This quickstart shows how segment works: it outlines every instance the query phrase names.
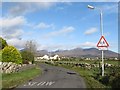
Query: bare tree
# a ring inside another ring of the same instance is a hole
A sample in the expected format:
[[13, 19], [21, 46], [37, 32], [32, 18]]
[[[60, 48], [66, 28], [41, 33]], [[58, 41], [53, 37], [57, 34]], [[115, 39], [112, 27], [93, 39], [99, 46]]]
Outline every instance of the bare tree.
[[25, 49], [30, 52], [34, 54], [35, 55], [37, 51], [37, 43], [35, 41], [31, 40], [29, 41], [27, 41], [25, 45]]

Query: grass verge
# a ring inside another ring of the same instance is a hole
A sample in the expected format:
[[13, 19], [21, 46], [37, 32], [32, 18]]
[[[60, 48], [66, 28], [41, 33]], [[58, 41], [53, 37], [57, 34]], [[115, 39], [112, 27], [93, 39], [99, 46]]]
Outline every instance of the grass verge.
[[83, 77], [84, 80], [86, 84], [86, 86], [88, 89], [99, 88], [109, 88], [107, 87], [101, 83], [97, 80], [95, 80], [93, 76], [94, 76], [94, 70], [90, 70], [83, 68], [78, 67], [74, 67], [70, 65], [56, 64], [49, 64], [52, 65], [63, 67], [74, 71], [78, 73], [79, 73], [80, 76]]
[[21, 72], [14, 73], [8, 74], [3, 74], [2, 77], [2, 86], [3, 90], [4, 90], [8, 89], [13, 88], [27, 81], [32, 79], [37, 76], [41, 74], [41, 72], [40, 68], [36, 67], [33, 68], [29, 69], [28, 69]]
[[80, 76], [83, 77], [86, 84], [87, 88], [107, 88], [107, 87], [99, 82], [100, 81], [95, 80], [92, 76], [93, 76], [93, 72], [90, 70], [89, 70], [82, 68], [74, 67], [62, 65], [64, 68], [70, 69], [78, 73], [79, 73]]

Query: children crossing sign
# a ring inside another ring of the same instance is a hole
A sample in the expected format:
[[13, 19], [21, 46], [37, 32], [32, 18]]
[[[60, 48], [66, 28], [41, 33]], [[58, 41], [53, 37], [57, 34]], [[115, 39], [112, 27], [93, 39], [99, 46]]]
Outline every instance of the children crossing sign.
[[101, 37], [98, 43], [97, 44], [97, 48], [98, 46], [99, 50], [108, 50], [106, 49], [110, 46], [109, 45], [105, 38], [103, 37], [105, 36], [101, 36]]

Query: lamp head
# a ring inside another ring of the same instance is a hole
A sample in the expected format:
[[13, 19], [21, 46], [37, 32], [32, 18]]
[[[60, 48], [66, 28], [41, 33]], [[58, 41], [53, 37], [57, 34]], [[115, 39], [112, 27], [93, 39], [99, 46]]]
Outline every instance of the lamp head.
[[88, 5], [88, 8], [93, 9], [94, 9], [94, 7], [90, 5]]

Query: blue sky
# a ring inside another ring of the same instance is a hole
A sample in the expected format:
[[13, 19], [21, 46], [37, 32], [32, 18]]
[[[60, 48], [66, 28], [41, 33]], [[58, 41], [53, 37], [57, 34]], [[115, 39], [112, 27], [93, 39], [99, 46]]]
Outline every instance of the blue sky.
[[116, 2], [60, 2], [36, 2], [32, 3], [28, 2], [21, 2], [17, 3], [13, 2], [3, 2], [2, 6], [2, 16], [0, 19], [0, 25], [2, 22], [2, 36], [6, 39], [8, 43], [15, 46], [20, 49], [24, 47], [25, 42], [28, 40], [33, 40], [37, 42], [38, 49], [40, 50], [45, 49], [50, 51], [53, 50], [64, 49], [83, 48], [87, 48], [96, 47], [97, 49], [96, 45], [100, 38], [101, 33], [100, 32], [100, 14], [99, 10], [96, 9], [92, 10], [88, 9], [87, 6], [88, 4], [102, 9], [103, 11], [103, 23], [104, 35], [110, 46], [109, 49], [113, 51], [118, 52], [118, 3]]

